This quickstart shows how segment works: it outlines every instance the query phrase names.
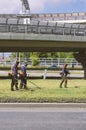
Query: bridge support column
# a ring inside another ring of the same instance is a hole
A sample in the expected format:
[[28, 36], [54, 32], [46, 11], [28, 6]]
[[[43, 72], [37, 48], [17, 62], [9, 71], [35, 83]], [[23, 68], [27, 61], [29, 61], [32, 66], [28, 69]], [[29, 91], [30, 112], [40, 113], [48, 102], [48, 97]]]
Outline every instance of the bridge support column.
[[79, 53], [75, 53], [73, 54], [75, 59], [82, 64], [84, 71], [84, 79], [86, 79], [86, 52], [77, 52]]

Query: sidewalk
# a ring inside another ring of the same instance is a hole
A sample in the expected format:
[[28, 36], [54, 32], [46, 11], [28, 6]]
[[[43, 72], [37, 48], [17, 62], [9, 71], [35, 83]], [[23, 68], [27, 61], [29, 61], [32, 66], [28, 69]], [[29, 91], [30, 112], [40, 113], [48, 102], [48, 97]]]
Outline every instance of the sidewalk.
[[0, 103], [0, 108], [29, 108], [33, 107], [31, 108], [37, 107], [38, 108], [39, 107], [44, 108], [42, 107], [47, 107], [60, 108], [86, 108], [86, 103]]

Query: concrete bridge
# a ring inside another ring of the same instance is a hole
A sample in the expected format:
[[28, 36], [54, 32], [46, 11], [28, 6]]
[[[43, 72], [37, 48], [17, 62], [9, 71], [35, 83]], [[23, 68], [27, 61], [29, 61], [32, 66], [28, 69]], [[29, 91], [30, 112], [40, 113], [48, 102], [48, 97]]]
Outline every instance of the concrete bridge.
[[27, 51], [63, 51], [71, 51], [73, 52], [86, 51], [86, 25], [84, 24], [76, 24], [62, 23], [42, 21], [31, 21], [31, 23], [27, 25], [22, 23], [16, 24], [12, 22], [13, 23], [1, 23], [0, 26], [0, 51], [3, 52], [14, 52], [18, 51], [22, 52]]
[[86, 37], [84, 36], [72, 36], [66, 35], [68, 36], [64, 35], [65, 36], [61, 35], [55, 35], [51, 34], [53, 35], [46, 34], [48, 35], [42, 34], [32, 34], [22, 33], [24, 34], [20, 33], [12, 33], [8, 32], [10, 33], [0, 33], [0, 52], [19, 52], [17, 51], [21, 52], [32, 51], [30, 52], [37, 51], [35, 52], [40, 51], [44, 51], [44, 52], [48, 51], [53, 52], [51, 51], [61, 52], [59, 51], [66, 52], [73, 52], [86, 51]]
[[6, 33], [0, 33], [0, 52], [23, 52], [30, 51], [28, 52], [37, 51], [35, 52], [40, 51], [49, 52], [53, 51], [60, 52], [58, 51], [67, 52], [75, 52], [86, 51], [86, 37], [84, 36], [78, 36], [66, 35], [62, 35], [46, 34], [47, 35], [43, 34], [21, 33], [15, 33], [10, 32]]
[[[3, 52], [7, 52], [25, 51], [75, 51], [73, 52], [85, 51], [86, 49], [86, 23], [86, 13], [82, 13], [75, 13], [51, 14], [36, 14], [26, 15], [20, 14], [22, 15], [8, 14], [0, 14], [0, 51]], [[83, 20], [82, 22], [79, 20]], [[77, 23], [75, 22], [78, 21]]]
[[24, 24], [24, 18], [17, 18], [13, 17], [15, 18], [1, 18], [0, 25], [0, 52], [19, 52], [36, 51], [53, 52], [51, 51], [57, 52], [61, 51], [68, 52], [74, 52], [74, 55], [77, 60], [82, 63], [84, 70], [84, 77], [86, 78], [86, 39], [86, 24], [76, 23], [78, 24], [72, 23], [61, 23], [53, 21], [45, 21], [31, 20], [30, 24]]

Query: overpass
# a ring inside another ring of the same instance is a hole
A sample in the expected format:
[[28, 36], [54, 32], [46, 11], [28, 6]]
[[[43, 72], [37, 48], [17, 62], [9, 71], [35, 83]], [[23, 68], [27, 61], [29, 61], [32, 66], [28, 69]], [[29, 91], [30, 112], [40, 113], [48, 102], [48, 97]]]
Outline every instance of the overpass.
[[[46, 15], [43, 15], [43, 19], [45, 20], [39, 19], [37, 16], [36, 18], [34, 17], [39, 15], [0, 15], [0, 52], [23, 52], [30, 51], [28, 52], [39, 51], [50, 52], [54, 51], [58, 52], [59, 51], [70, 52], [75, 52], [74, 55], [77, 60], [82, 63], [84, 70], [85, 70], [84, 73], [85, 79], [86, 77], [86, 61], [85, 63], [86, 57], [86, 26], [85, 21], [76, 23], [74, 22], [73, 23], [69, 22], [70, 23], [65, 22], [61, 22], [58, 20], [54, 21], [49, 19], [50, 20], [46, 20], [44, 19]], [[83, 18], [85, 20], [86, 16], [85, 12]], [[80, 20], [80, 14], [78, 14], [77, 19], [79, 18]], [[65, 19], [61, 20], [64, 21], [64, 20]], [[49, 15], [52, 16], [54, 15]], [[67, 15], [62, 15], [65, 16]], [[77, 20], [73, 20], [75, 21]]]
[[28, 51], [31, 52], [36, 51], [36, 52], [40, 51], [43, 52], [41, 51], [47, 52], [45, 51], [49, 52], [50, 50], [50, 52], [54, 51], [59, 52], [59, 51], [66, 52], [73, 52], [86, 51], [86, 37], [84, 36], [77, 36], [65, 35], [61, 35], [45, 34], [47, 35], [43, 34], [33, 34], [29, 33], [31, 34], [23, 33], [13, 33], [9, 32], [7, 33], [0, 33], [0, 52], [28, 52]]
[[[16, 19], [20, 23], [16, 23], [15, 19], [10, 19], [9, 18], [8, 22], [5, 20], [7, 19], [2, 19], [2, 23], [0, 23], [0, 51], [3, 52], [14, 52], [18, 51], [22, 52], [27, 51], [64, 51], [71, 51], [73, 52], [86, 51], [86, 24], [64, 23], [55, 22], [49, 21], [41, 21], [35, 20], [37, 21], [31, 20], [30, 24], [25, 24], [23, 23], [23, 19], [21, 18], [20, 20]], [[7, 23], [5, 23], [6, 21]]]

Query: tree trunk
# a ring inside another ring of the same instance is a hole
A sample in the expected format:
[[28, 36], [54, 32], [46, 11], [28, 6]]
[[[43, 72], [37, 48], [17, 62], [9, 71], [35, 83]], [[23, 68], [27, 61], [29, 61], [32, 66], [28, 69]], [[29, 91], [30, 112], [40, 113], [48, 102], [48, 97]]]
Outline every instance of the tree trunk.
[[75, 53], [73, 54], [76, 60], [82, 64], [84, 71], [84, 79], [86, 79], [86, 53], [84, 52], [77, 52], [79, 53]]

